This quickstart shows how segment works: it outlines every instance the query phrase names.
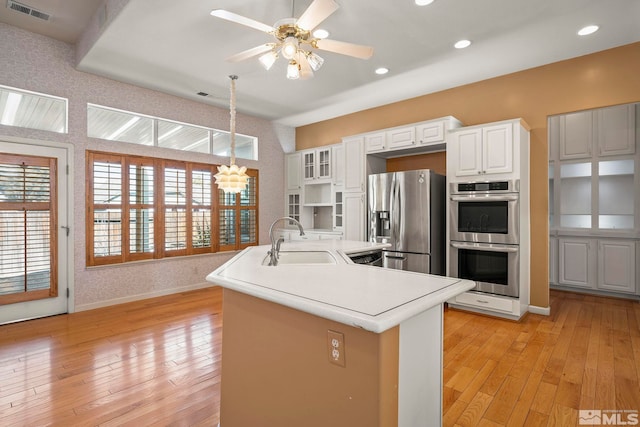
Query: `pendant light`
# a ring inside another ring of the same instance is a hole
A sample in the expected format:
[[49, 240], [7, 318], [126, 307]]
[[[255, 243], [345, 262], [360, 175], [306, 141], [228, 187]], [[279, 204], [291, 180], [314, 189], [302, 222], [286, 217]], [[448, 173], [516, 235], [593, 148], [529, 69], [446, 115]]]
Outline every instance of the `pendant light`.
[[247, 186], [249, 178], [246, 173], [246, 167], [238, 167], [235, 163], [235, 149], [236, 105], [235, 82], [239, 77], [235, 75], [229, 75], [231, 81], [230, 90], [230, 150], [231, 154], [230, 161], [230, 166], [222, 165], [218, 167], [218, 173], [214, 175], [218, 188], [222, 190], [226, 193], [238, 193], [244, 190]]

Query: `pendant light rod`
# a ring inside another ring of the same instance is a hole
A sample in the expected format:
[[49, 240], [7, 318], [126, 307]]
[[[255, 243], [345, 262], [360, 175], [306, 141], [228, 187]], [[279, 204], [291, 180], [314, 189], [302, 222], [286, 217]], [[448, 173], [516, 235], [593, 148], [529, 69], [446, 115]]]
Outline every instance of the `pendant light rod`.
[[235, 82], [239, 77], [236, 75], [230, 75], [229, 78], [231, 79], [230, 90], [230, 149], [231, 153], [230, 164], [233, 165], [235, 164], [235, 153], [236, 113], [236, 99]]

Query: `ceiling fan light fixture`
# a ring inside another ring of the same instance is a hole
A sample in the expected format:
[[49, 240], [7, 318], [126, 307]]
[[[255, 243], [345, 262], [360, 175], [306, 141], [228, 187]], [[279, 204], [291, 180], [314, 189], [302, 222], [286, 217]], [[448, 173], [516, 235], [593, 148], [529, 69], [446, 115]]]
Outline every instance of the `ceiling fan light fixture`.
[[258, 58], [259, 61], [264, 68], [268, 71], [273, 66], [276, 61], [278, 57], [277, 53], [274, 51], [270, 51], [263, 55]]
[[287, 70], [287, 78], [293, 80], [299, 79], [300, 77], [300, 72], [299, 65], [293, 60], [291, 60], [288, 65]]
[[288, 36], [284, 41], [281, 50], [282, 56], [289, 60], [293, 59], [298, 50], [298, 39], [293, 36]]
[[307, 56], [307, 60], [313, 71], [318, 71], [324, 63], [324, 59], [315, 53], [313, 52], [309, 52]]
[[314, 38], [320, 39], [324, 39], [328, 37], [329, 36], [329, 32], [327, 30], [318, 28], [320, 29], [318, 29], [314, 30], [313, 35]]

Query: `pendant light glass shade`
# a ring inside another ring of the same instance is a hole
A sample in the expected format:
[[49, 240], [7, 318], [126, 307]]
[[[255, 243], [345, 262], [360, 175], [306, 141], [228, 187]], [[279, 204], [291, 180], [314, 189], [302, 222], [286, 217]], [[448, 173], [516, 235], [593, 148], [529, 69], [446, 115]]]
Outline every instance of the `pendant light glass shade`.
[[290, 79], [298, 79], [300, 76], [300, 71], [298, 65], [294, 60], [290, 61], [288, 66], [287, 69], [287, 78]]
[[231, 80], [230, 113], [230, 152], [231, 150], [230, 166], [222, 165], [218, 167], [218, 173], [214, 175], [218, 188], [222, 190], [226, 193], [238, 193], [245, 189], [248, 183], [248, 177], [246, 174], [246, 167], [238, 167], [235, 163], [235, 143], [236, 111], [235, 81], [238, 77], [234, 75], [228, 76]]
[[298, 38], [291, 36], [286, 38], [282, 46], [281, 52], [284, 57], [289, 60], [293, 59], [298, 50]]
[[307, 57], [307, 60], [313, 71], [318, 71], [323, 64], [324, 63], [324, 59], [312, 51]]
[[276, 61], [278, 57], [277, 53], [273, 51], [271, 51], [263, 55], [258, 58], [263, 67], [268, 71], [273, 66]]

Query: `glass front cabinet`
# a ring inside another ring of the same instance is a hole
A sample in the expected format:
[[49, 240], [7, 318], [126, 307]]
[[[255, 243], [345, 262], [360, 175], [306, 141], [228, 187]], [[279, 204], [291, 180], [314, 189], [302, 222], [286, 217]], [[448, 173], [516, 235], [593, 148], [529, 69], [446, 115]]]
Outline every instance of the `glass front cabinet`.
[[640, 239], [639, 222], [640, 179], [638, 175], [640, 134], [640, 104], [636, 103], [549, 117], [549, 214], [550, 248], [550, 282], [551, 286], [587, 289], [599, 293], [631, 294], [640, 295], [640, 288], [637, 284], [640, 271], [636, 266], [640, 263], [638, 247]]

